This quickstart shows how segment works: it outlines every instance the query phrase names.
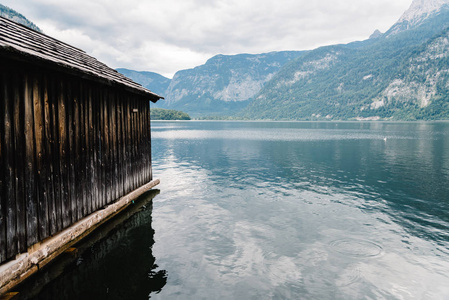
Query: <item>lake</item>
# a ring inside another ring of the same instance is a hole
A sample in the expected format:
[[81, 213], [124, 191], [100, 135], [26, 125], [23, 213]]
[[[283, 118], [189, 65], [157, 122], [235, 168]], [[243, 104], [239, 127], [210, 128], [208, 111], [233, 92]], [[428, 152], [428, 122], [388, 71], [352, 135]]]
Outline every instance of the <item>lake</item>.
[[84, 242], [75, 258], [64, 264], [56, 263], [24, 287], [24, 291], [38, 299], [345, 299], [449, 299], [449, 123], [325, 122], [227, 122], [188, 121], [184, 122], [152, 122], [153, 177], [161, 179], [159, 190], [144, 196], [129, 214]]

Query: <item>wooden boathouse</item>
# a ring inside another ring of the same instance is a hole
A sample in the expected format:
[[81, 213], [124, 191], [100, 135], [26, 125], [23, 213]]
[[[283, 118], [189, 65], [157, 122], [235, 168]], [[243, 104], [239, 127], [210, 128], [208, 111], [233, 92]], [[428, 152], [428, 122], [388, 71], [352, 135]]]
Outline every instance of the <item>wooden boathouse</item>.
[[[41, 244], [94, 213], [105, 209], [130, 193], [152, 181], [149, 101], [155, 102], [162, 98], [91, 57], [81, 50], [4, 18], [0, 18], [0, 221], [0, 292], [7, 279], [5, 274], [12, 271], [2, 271], [1, 266], [17, 259], [22, 252], [30, 256]], [[38, 265], [39, 259], [30, 262], [31, 267]]]

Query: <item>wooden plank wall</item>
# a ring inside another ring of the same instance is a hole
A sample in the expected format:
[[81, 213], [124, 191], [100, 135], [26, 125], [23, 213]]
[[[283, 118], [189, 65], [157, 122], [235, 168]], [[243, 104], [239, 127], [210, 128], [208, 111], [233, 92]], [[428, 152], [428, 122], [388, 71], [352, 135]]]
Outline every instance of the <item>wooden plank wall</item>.
[[0, 60], [0, 242], [0, 264], [27, 250], [30, 246], [58, 232], [84, 217], [152, 180], [149, 105], [145, 98], [120, 89], [42, 68], [32, 68], [18, 62], [14, 63]]

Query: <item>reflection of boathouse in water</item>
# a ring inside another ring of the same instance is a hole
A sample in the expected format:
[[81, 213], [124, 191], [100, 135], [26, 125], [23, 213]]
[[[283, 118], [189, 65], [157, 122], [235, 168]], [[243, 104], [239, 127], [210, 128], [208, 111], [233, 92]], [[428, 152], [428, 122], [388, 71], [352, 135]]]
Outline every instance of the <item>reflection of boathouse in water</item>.
[[0, 294], [17, 282], [17, 278], [23, 278], [34, 272], [70, 245], [124, 207], [133, 199], [158, 183], [152, 179], [149, 101], [155, 102], [162, 98], [132, 81], [78, 49], [4, 18], [0, 18], [0, 249]]
[[42, 299], [63, 299], [70, 295], [69, 299], [148, 299], [151, 293], [159, 293], [167, 282], [167, 275], [165, 270], [161, 270], [156, 264], [152, 249], [154, 242], [154, 230], [152, 226], [152, 199], [160, 192], [155, 189], [144, 194], [123, 212], [74, 246], [76, 250], [64, 253], [48, 267], [42, 270], [42, 274], [26, 282], [20, 286], [18, 291], [20, 296]]

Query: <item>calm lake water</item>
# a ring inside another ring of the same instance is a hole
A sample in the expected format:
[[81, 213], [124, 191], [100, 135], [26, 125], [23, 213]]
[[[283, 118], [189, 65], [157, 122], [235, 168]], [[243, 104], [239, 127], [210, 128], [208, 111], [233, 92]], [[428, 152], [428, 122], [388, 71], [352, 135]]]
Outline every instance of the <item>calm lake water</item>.
[[67, 263], [57, 263], [24, 287], [23, 295], [35, 295], [36, 299], [400, 299], [449, 299], [449, 123], [316, 122], [152, 122], [154, 176], [161, 179], [160, 191], [148, 194], [124, 217], [79, 246], [79, 252]]

